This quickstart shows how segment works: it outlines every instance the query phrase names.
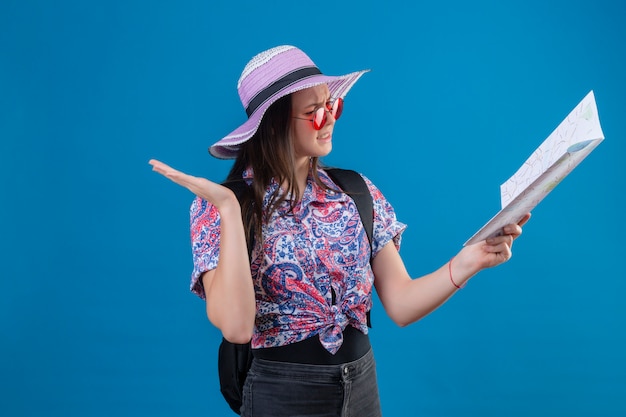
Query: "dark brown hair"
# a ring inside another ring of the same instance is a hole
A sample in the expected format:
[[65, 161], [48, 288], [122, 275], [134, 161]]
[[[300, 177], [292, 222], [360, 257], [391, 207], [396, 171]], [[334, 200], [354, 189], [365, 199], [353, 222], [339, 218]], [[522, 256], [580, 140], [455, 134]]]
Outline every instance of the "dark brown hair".
[[[247, 242], [250, 243], [252, 238], [262, 241], [262, 226], [269, 221], [276, 210], [286, 199], [288, 195], [292, 196], [290, 203], [292, 211], [297, 202], [300, 191], [295, 176], [295, 160], [293, 143], [291, 137], [291, 116], [292, 112], [291, 95], [287, 95], [279, 99], [269, 107], [262, 119], [259, 128], [251, 139], [241, 145], [238, 155], [227, 177], [227, 181], [240, 181], [244, 170], [251, 166], [253, 173], [252, 185], [241, 200], [242, 210]], [[270, 197], [268, 208], [263, 213], [263, 201], [266, 190], [273, 178], [281, 186], [287, 187], [282, 194], [278, 188]], [[317, 169], [320, 163], [318, 157], [311, 157], [312, 169], [315, 182], [324, 188], [328, 188], [319, 180]]]

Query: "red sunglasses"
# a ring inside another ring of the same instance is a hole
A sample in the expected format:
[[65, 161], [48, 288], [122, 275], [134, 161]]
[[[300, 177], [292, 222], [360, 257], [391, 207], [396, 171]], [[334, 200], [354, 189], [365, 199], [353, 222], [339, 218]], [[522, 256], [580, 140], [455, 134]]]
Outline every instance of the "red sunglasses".
[[292, 117], [300, 120], [305, 120], [313, 122], [313, 127], [315, 130], [319, 130], [323, 128], [326, 123], [327, 119], [327, 112], [331, 114], [334, 120], [338, 120], [342, 113], [343, 107], [343, 99], [339, 97], [331, 103], [326, 104], [326, 106], [317, 108], [312, 112], [314, 118], [310, 119], [297, 117]]

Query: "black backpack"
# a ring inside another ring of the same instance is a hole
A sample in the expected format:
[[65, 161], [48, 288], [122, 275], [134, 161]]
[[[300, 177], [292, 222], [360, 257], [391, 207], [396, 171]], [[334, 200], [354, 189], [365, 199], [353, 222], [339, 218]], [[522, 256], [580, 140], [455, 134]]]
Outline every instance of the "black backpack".
[[[247, 374], [252, 362], [251, 344], [234, 344], [223, 338], [218, 351], [218, 371], [220, 383], [220, 391], [234, 413], [240, 414], [243, 388]], [[325, 170], [334, 182], [347, 194], [353, 199], [356, 205], [371, 247], [373, 228], [373, 201], [367, 185], [359, 173], [351, 170], [333, 168]], [[232, 189], [240, 202], [247, 187], [243, 181], [235, 181], [222, 184]], [[369, 310], [367, 316], [368, 326], [371, 327]], [[251, 255], [252, 244], [249, 248], [249, 255]]]

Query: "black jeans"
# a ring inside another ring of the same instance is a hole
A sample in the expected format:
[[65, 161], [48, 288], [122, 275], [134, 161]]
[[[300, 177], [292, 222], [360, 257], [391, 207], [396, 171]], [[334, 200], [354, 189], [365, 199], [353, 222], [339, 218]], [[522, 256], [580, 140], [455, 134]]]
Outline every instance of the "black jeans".
[[374, 358], [371, 348], [364, 356], [355, 361], [338, 365], [314, 365], [269, 361], [255, 358], [246, 380], [243, 393], [242, 417], [380, 417], [381, 413]]

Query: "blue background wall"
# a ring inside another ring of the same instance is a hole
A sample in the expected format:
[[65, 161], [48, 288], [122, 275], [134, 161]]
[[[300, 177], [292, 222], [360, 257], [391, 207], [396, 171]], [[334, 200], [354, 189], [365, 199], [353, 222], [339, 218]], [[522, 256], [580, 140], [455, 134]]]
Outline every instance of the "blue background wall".
[[191, 263], [188, 229], [189, 193], [152, 172], [146, 161], [155, 157], [191, 173], [222, 180], [231, 163], [210, 158], [205, 148], [244, 120], [235, 88], [242, 67], [256, 52], [280, 44], [294, 44], [305, 50], [327, 74], [339, 74], [368, 67], [372, 69], [348, 95], [345, 114], [335, 131], [335, 149], [325, 162], [365, 172], [394, 204], [400, 219], [409, 224], [401, 251], [411, 274], [418, 276], [442, 265], [499, 207], [499, 187], [590, 90], [594, 89], [606, 140], [535, 211], [508, 264], [481, 274], [439, 311], [407, 329], [397, 329], [376, 304], [372, 337], [378, 360], [381, 397], [385, 415], [454, 416], [624, 416], [626, 411], [625, 205], [626, 15], [623, 1], [422, 2], [378, 1], [319, 2], [201, 1], [46, 1], [2, 0], [0, 11], [0, 414], [8, 416], [231, 416], [219, 394], [215, 363], [219, 334], [205, 319], [203, 303], [187, 291]]

